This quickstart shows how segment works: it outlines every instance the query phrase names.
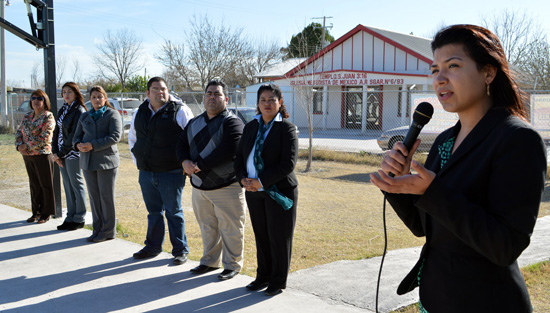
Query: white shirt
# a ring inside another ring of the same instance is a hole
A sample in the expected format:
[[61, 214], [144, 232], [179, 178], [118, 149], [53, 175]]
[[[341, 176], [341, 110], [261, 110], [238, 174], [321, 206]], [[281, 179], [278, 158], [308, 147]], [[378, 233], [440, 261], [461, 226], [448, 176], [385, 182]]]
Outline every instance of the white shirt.
[[[249, 155], [247, 159], [247, 164], [246, 162], [247, 168], [248, 178], [257, 178], [260, 183], [262, 186], [262, 188], [258, 189], [258, 191], [263, 191], [263, 184], [262, 184], [260, 178], [259, 180], [258, 176], [254, 163], [254, 157], [256, 145], [254, 144]], [[280, 113], [278, 113], [274, 118], [274, 122], [282, 122], [282, 117]], [[261, 127], [263, 123], [263, 120], [261, 120], [261, 115], [256, 115], [254, 118], [258, 120], [258, 123], [260, 123], [259, 127]], [[271, 124], [271, 126], [266, 131], [264, 134], [264, 139], [265, 139], [270, 131], [271, 127], [272, 129], [273, 124]], [[258, 127], [258, 131], [259, 133], [259, 129]]]

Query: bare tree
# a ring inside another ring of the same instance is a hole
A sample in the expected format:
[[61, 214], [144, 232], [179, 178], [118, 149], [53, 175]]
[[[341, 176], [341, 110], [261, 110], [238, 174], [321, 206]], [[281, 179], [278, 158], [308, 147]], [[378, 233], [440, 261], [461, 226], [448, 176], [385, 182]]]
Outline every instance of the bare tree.
[[542, 40], [545, 40], [540, 24], [525, 12], [519, 12], [508, 9], [504, 9], [499, 11], [494, 12], [492, 16], [483, 18], [483, 26], [493, 31], [499, 38], [502, 44], [508, 60], [512, 64], [522, 67], [522, 63], [529, 54], [532, 48]]
[[533, 83], [533, 89], [537, 89], [550, 90], [550, 44], [546, 41], [542, 40], [532, 46], [530, 52], [524, 60], [522, 68], [524, 72]]
[[259, 81], [253, 76], [263, 71], [276, 64], [281, 62], [283, 54], [277, 41], [270, 41], [266, 39], [261, 39], [259, 40], [254, 40], [249, 46], [243, 59], [241, 59], [241, 63], [237, 70], [247, 79], [247, 85], [251, 85], [256, 83]]
[[222, 77], [230, 86], [239, 85], [243, 86], [255, 83], [254, 75], [281, 60], [281, 53], [277, 43], [266, 40], [259, 40], [250, 45], [243, 34], [242, 28], [235, 28], [227, 27], [222, 23], [218, 27], [206, 16], [193, 16], [190, 22], [190, 26], [185, 34], [185, 38], [180, 44], [166, 39], [159, 53], [155, 56], [168, 70], [176, 73], [185, 83], [186, 89], [191, 90], [199, 88], [203, 89], [209, 80], [215, 77]]
[[24, 86], [24, 81], [12, 79], [8, 79], [7, 78], [6, 83], [8, 90], [9, 91], [13, 90], [13, 86], [14, 87]]
[[55, 60], [56, 74], [56, 86], [61, 86], [61, 82], [63, 81], [63, 78], [66, 67], [67, 61], [67, 57], [65, 56], [56, 56]]
[[34, 89], [40, 87], [39, 81], [40, 79], [40, 73], [41, 73], [40, 69], [42, 68], [42, 64], [41, 62], [37, 62], [35, 61], [31, 70], [31, 87]]
[[[448, 24], [443, 20], [442, 20], [436, 25], [437, 26], [430, 31], [431, 32], [424, 33], [424, 34], [420, 36], [426, 38], [430, 39], [433, 39], [438, 32], [442, 29], [448, 26]], [[410, 35], [414, 35], [413, 31], [412, 33], [411, 31]]]
[[108, 79], [113, 77], [120, 82], [122, 91], [124, 90], [126, 81], [129, 77], [138, 71], [143, 67], [143, 62], [141, 58], [142, 52], [142, 39], [137, 36], [134, 31], [126, 29], [121, 29], [113, 34], [109, 29], [103, 37], [103, 42], [96, 46], [100, 54], [93, 57], [94, 63], [99, 67], [102, 76]]
[[82, 80], [81, 72], [81, 68], [80, 63], [78, 58], [72, 58], [73, 71], [72, 78], [74, 82], [80, 82], [81, 78]]
[[204, 89], [208, 81], [215, 77], [224, 77], [226, 73], [231, 72], [246, 53], [246, 43], [242, 35], [242, 28], [233, 29], [224, 25], [222, 21], [219, 27], [214, 26], [207, 16], [199, 17], [193, 16], [190, 29], [186, 34], [188, 45], [188, 66], [190, 71], [196, 76], [198, 84]]
[[161, 50], [160, 54], [155, 55], [155, 58], [160, 61], [163, 65], [167, 67], [168, 71], [173, 73], [182, 78], [187, 89], [191, 91], [193, 87], [197, 82], [187, 62], [189, 62], [185, 53], [185, 47], [183, 43], [179, 44], [173, 42], [169, 40], [165, 40], [164, 44], [161, 46]]
[[[302, 69], [286, 77], [294, 82], [294, 91], [296, 95], [296, 103], [305, 111], [308, 125], [308, 158], [304, 172], [309, 172], [311, 168], [313, 156], [313, 134], [315, 126], [313, 120], [313, 105], [315, 94], [315, 92], [313, 83], [322, 64], [316, 60], [312, 60], [306, 59], [303, 63], [304, 65]], [[296, 60], [296, 66], [300, 64], [301, 59], [295, 58], [291, 58], [286, 61]], [[307, 44], [302, 43], [298, 45], [303, 49], [309, 49]], [[308, 50], [300, 51], [300, 55], [303, 55]]]
[[186, 82], [175, 72], [168, 69], [162, 73], [162, 77], [165, 79], [167, 84], [171, 90], [178, 91], [184, 91], [189, 90], [187, 87]]

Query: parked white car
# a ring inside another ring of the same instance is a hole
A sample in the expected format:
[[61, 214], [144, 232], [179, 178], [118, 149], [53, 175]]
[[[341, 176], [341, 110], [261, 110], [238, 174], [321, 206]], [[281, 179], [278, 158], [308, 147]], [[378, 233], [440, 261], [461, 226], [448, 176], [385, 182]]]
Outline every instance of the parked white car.
[[[391, 150], [397, 141], [403, 141], [410, 127], [408, 126], [403, 126], [384, 131], [381, 135], [377, 140], [378, 144], [382, 150]], [[429, 151], [434, 142], [436, 138], [441, 132], [427, 129], [422, 129], [418, 137], [421, 141], [419, 151]]]

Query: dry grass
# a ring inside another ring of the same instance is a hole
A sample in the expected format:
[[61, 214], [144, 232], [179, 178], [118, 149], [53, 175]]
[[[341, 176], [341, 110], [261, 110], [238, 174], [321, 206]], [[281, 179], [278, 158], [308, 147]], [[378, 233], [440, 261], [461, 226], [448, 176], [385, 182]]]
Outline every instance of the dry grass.
[[[291, 272], [339, 260], [352, 260], [381, 255], [383, 247], [382, 208], [383, 197], [381, 192], [369, 183], [368, 173], [375, 171], [380, 161], [380, 156], [365, 154], [346, 154], [321, 151], [316, 151], [312, 170], [308, 173], [302, 173], [306, 162], [301, 158], [296, 169], [299, 182], [299, 199]], [[142, 244], [145, 238], [147, 224], [146, 220], [147, 212], [144, 206], [138, 181], [138, 172], [133, 163], [126, 143], [119, 143], [121, 159], [116, 186], [116, 201], [120, 230], [119, 237]], [[28, 180], [21, 157], [15, 150], [13, 144], [13, 135], [0, 135], [0, 201], [4, 204], [30, 211], [30, 198], [28, 188]], [[386, 212], [389, 242], [388, 250], [422, 245], [424, 239], [413, 237], [389, 206]], [[199, 260], [202, 254], [202, 242], [199, 228], [191, 207], [191, 187], [187, 180], [183, 196], [184, 213], [186, 221], [186, 232], [191, 252], [190, 259]], [[247, 216], [245, 232], [245, 249], [243, 273], [254, 276], [256, 268], [256, 258], [254, 238], [249, 218]], [[534, 301], [548, 302], [545, 298], [549, 290], [549, 278], [532, 284], [534, 289], [542, 283], [540, 295], [536, 290], [530, 289]], [[550, 215], [550, 186], [546, 186], [539, 216]], [[171, 245], [167, 239], [163, 247], [165, 251], [171, 251]], [[550, 276], [547, 269], [545, 278]], [[420, 161], [425, 156], [419, 155]]]
[[550, 295], [550, 261], [546, 261], [528, 267], [523, 269], [522, 270], [530, 295], [534, 311], [536, 313], [550, 312], [550, 302], [548, 299], [548, 295]]

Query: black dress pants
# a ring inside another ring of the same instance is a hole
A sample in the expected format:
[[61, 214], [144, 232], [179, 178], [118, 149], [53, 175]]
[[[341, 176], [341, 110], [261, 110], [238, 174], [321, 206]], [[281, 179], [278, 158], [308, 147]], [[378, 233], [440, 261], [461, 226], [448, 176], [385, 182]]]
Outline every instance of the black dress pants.
[[294, 201], [292, 209], [285, 210], [270, 197], [265, 191], [255, 192], [246, 192], [245, 194], [256, 242], [258, 267], [256, 280], [262, 282], [269, 282], [269, 287], [284, 289], [286, 286], [287, 277], [289, 272], [292, 249], [292, 244], [293, 236], [296, 220], [296, 212], [298, 196], [298, 191], [297, 187], [286, 189], [278, 191]]
[[55, 214], [55, 203], [53, 183], [53, 177], [54, 163], [52, 158], [52, 154], [40, 154], [42, 155], [23, 156], [26, 169], [28, 174], [31, 198], [32, 210], [33, 214], [41, 215], [44, 218]]

